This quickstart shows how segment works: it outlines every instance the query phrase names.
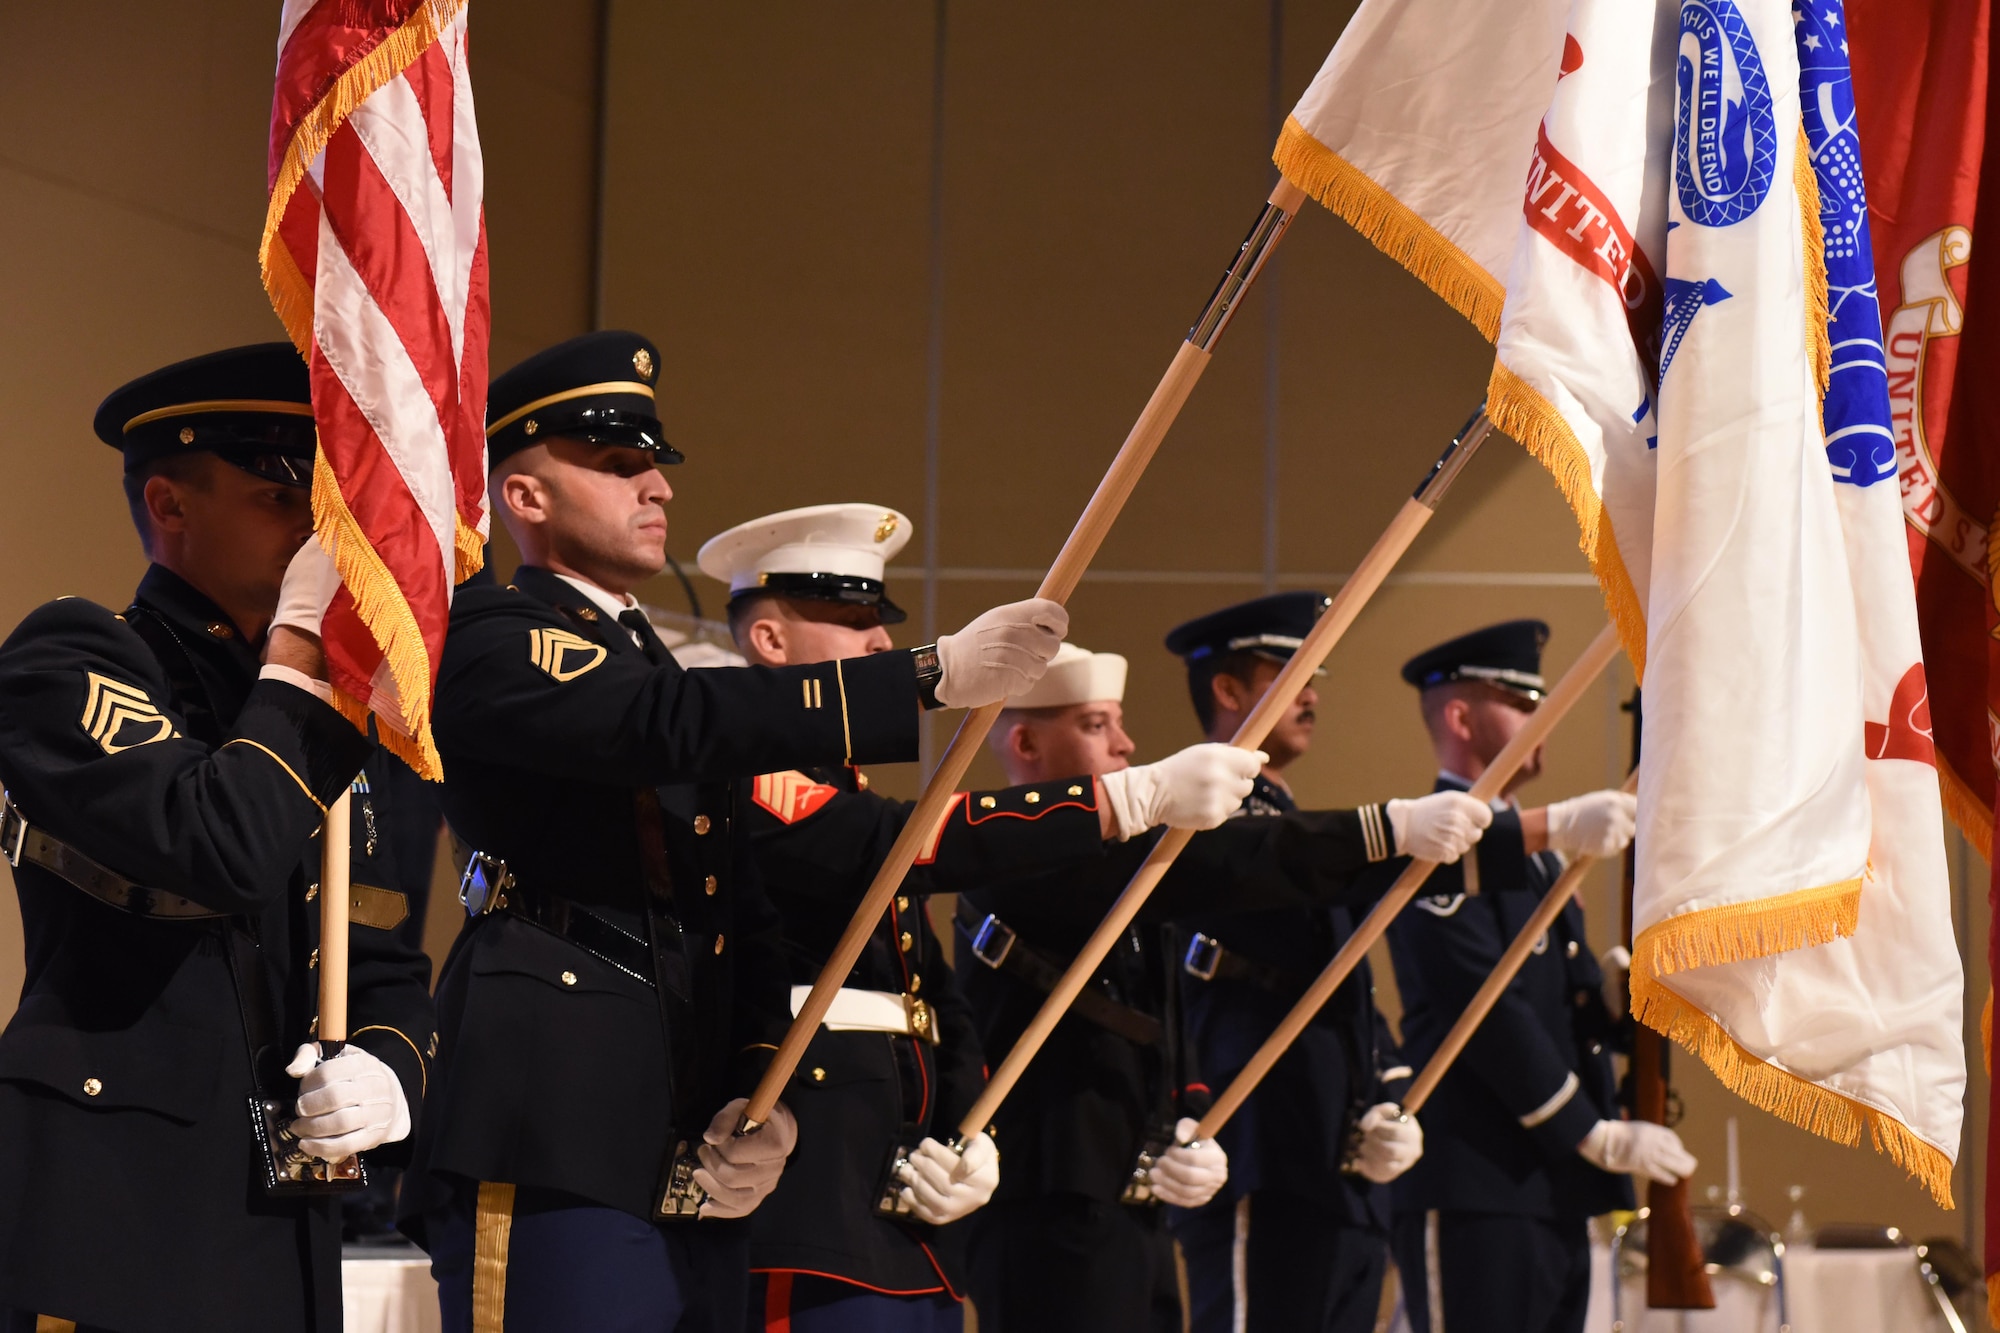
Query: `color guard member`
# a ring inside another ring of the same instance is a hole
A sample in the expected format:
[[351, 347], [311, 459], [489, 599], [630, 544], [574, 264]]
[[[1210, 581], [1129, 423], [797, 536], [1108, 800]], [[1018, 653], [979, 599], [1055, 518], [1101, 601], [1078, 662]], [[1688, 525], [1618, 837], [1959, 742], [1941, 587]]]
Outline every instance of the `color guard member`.
[[[0, 1317], [8, 1328], [337, 1330], [341, 1325], [339, 1196], [270, 1185], [253, 1131], [253, 1103], [296, 1104], [299, 1147], [322, 1160], [401, 1144], [420, 1105], [433, 1037], [426, 958], [390, 931], [399, 915], [381, 788], [391, 760], [331, 706], [317, 626], [338, 581], [312, 535], [309, 487], [315, 448], [306, 366], [288, 343], [219, 351], [154, 372], [115, 391], [97, 412], [97, 435], [125, 454], [124, 492], [151, 564], [123, 615], [75, 597], [41, 606], [0, 647], [0, 842], [15, 874], [26, 940], [27, 974], [19, 1007], [0, 1038]], [[320, 829], [329, 802], [355, 789], [349, 1043], [338, 1057], [317, 1065]]]
[[441, 976], [436, 1111], [420, 1135], [405, 1214], [434, 1257], [448, 1329], [736, 1329], [746, 1304], [748, 1235], [740, 1220], [771, 1191], [794, 1144], [794, 1118], [782, 1105], [756, 1132], [737, 1134], [745, 1098], [787, 1026], [789, 982], [774, 915], [755, 875], [741, 798], [756, 773], [914, 759], [919, 706], [975, 706], [1037, 680], [1068, 623], [1060, 605], [1037, 601], [995, 609], [932, 647], [807, 666], [684, 670], [668, 655], [630, 590], [664, 569], [668, 487], [657, 466], [680, 461], [656, 418], [657, 349], [637, 334], [604, 331], [570, 340], [525, 361], [494, 381], [489, 398], [490, 499], [526, 559], [510, 585], [460, 589], [442, 663], [434, 728], [446, 766], [445, 815], [474, 854], [464, 892], [470, 917]]

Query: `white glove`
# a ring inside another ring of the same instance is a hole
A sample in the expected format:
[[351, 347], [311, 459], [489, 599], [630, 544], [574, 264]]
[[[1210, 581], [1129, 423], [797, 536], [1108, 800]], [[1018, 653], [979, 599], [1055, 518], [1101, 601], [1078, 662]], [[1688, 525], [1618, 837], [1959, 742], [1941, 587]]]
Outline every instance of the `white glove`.
[[1176, 1143], [1157, 1158], [1148, 1174], [1148, 1181], [1153, 1194], [1167, 1204], [1183, 1208], [1198, 1208], [1208, 1203], [1229, 1178], [1227, 1154], [1217, 1142], [1192, 1140], [1198, 1126], [1195, 1120], [1184, 1117], [1178, 1121], [1174, 1133]]
[[1040, 680], [1068, 630], [1068, 613], [1060, 603], [1038, 598], [998, 606], [985, 612], [955, 634], [940, 636], [936, 646], [941, 675], [934, 692], [939, 703], [948, 708], [971, 708], [1002, 701], [1009, 696], [1023, 692]]
[[738, 1136], [736, 1132], [748, 1099], [739, 1097], [726, 1104], [713, 1118], [696, 1153], [701, 1164], [693, 1173], [693, 1180], [710, 1196], [699, 1208], [700, 1217], [726, 1219], [747, 1216], [775, 1189], [788, 1157], [797, 1143], [797, 1125], [793, 1114], [781, 1103], [775, 1104], [768, 1120], [754, 1133]]
[[1620, 853], [1632, 841], [1636, 827], [1637, 795], [1613, 789], [1591, 792], [1569, 800], [1553, 803], [1546, 807], [1548, 844], [1551, 849], [1568, 855], [1601, 858]]
[[1159, 762], [1104, 774], [1098, 778], [1118, 838], [1121, 842], [1157, 825], [1200, 830], [1216, 828], [1240, 807], [1269, 756], [1260, 751], [1246, 751], [1227, 744], [1210, 742], [1192, 745]]
[[341, 586], [339, 574], [316, 537], [309, 537], [292, 559], [281, 583], [278, 606], [270, 627], [287, 626], [318, 639], [320, 635], [325, 612]]
[[406, 1137], [411, 1129], [410, 1110], [399, 1079], [385, 1063], [362, 1048], [348, 1045], [330, 1060], [321, 1061], [316, 1043], [301, 1044], [285, 1073], [301, 1081], [292, 1130], [303, 1152], [331, 1163]]
[[1384, 810], [1391, 825], [1398, 854], [1441, 864], [1455, 864], [1480, 838], [1481, 834], [1491, 823], [1494, 814], [1490, 805], [1460, 791], [1441, 791], [1413, 800], [1390, 800]]
[[1600, 1120], [1578, 1145], [1577, 1152], [1600, 1169], [1617, 1174], [1636, 1173], [1662, 1185], [1672, 1185], [1691, 1175], [1698, 1164], [1673, 1130], [1644, 1121]]
[[1360, 1140], [1355, 1167], [1363, 1177], [1376, 1184], [1388, 1184], [1413, 1166], [1423, 1153], [1423, 1132], [1416, 1118], [1405, 1113], [1395, 1103], [1382, 1103], [1371, 1107], [1359, 1121]]
[[899, 1194], [916, 1218], [933, 1225], [945, 1225], [967, 1215], [989, 1202], [1000, 1180], [999, 1155], [991, 1137], [982, 1131], [966, 1142], [962, 1153], [956, 1153], [932, 1137], [926, 1137], [911, 1154], [907, 1165], [899, 1168], [898, 1178], [905, 1185]]

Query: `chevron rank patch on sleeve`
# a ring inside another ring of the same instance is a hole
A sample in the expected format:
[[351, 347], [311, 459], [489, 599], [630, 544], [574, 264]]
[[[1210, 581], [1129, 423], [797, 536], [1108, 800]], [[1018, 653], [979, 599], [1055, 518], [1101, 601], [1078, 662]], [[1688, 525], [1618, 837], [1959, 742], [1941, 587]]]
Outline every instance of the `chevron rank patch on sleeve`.
[[134, 686], [91, 672], [87, 676], [88, 688], [80, 726], [109, 755], [158, 741], [176, 738], [179, 734], [169, 719], [160, 712], [144, 691]]
[[559, 682], [565, 682], [581, 676], [598, 666], [608, 656], [605, 648], [570, 632], [555, 628], [536, 628], [530, 632], [530, 653], [533, 664]]
[[817, 782], [804, 773], [793, 770], [759, 776], [754, 782], [753, 801], [785, 824], [794, 824], [814, 814], [838, 793], [838, 788]]

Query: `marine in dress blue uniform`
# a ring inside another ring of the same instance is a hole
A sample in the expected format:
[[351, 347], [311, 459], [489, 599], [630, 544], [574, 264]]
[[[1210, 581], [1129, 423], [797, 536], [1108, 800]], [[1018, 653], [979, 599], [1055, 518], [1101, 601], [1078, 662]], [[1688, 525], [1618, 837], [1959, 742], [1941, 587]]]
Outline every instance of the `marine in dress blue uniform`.
[[[385, 779], [397, 764], [315, 693], [307, 676], [259, 666], [284, 555], [311, 532], [305, 492], [315, 446], [305, 366], [288, 343], [215, 353], [157, 371], [111, 394], [97, 415], [98, 435], [125, 453], [126, 490], [154, 563], [122, 613], [73, 597], [39, 607], [0, 647], [0, 776], [7, 790], [0, 842], [14, 868], [26, 940], [26, 978], [19, 1007], [0, 1037], [0, 1321], [32, 1330], [39, 1316], [119, 1333], [193, 1329], [338, 1329], [341, 1323], [339, 1198], [268, 1194], [248, 1115], [252, 1095], [291, 1104], [298, 1086], [283, 1067], [316, 1028], [321, 824], [328, 804], [351, 785], [355, 793], [349, 1043], [390, 1068], [413, 1115], [420, 1106], [433, 1039], [426, 958], [389, 929], [405, 911], [398, 885], [424, 868], [396, 864]], [[156, 476], [203, 493], [205, 513], [183, 519], [206, 542], [230, 547], [232, 532], [279, 545], [207, 590], [196, 584], [217, 572], [153, 533], [147, 491]], [[394, 1164], [408, 1143], [390, 1143], [367, 1155], [370, 1167]]]
[[[1230, 1179], [1220, 1194], [1200, 1210], [1175, 1210], [1171, 1225], [1186, 1258], [1193, 1328], [1199, 1333], [1246, 1329], [1372, 1330], [1388, 1260], [1388, 1190], [1347, 1169], [1358, 1121], [1370, 1106], [1390, 1100], [1409, 1072], [1374, 1004], [1372, 975], [1365, 959], [1219, 1134], [1231, 1162]], [[1205, 918], [1180, 980], [1196, 1059], [1211, 1085], [1222, 1087], [1239, 1071], [1354, 930], [1355, 909], [1335, 905]], [[1288, 592], [1228, 607], [1175, 628], [1166, 647], [1187, 663], [1191, 694], [1205, 728], [1214, 726], [1214, 683], [1219, 676], [1249, 682], [1261, 663], [1284, 662], [1299, 646], [1329, 599], [1317, 592]], [[1243, 806], [1242, 820], [1253, 822], [1288, 816], [1298, 807], [1281, 780], [1268, 771]]]
[[[1583, 1328], [1589, 1286], [1588, 1217], [1634, 1204], [1630, 1181], [1591, 1162], [1578, 1148], [1601, 1122], [1619, 1122], [1612, 1058], [1615, 1025], [1604, 1000], [1602, 971], [1588, 944], [1582, 907], [1573, 899], [1542, 939], [1420, 1113], [1428, 1146], [1424, 1159], [1395, 1183], [1395, 1251], [1411, 1322], [1418, 1331], [1474, 1327], [1506, 1333], [1572, 1333]], [[1587, 807], [1615, 813], [1627, 799], [1619, 793], [1598, 793], [1524, 814], [1512, 805], [1498, 812], [1479, 848], [1477, 893], [1468, 893], [1461, 866], [1441, 866], [1390, 929], [1389, 940], [1404, 1008], [1405, 1054], [1419, 1068], [1427, 1061], [1563, 869], [1566, 814]], [[1539, 663], [1548, 628], [1539, 621], [1513, 621], [1464, 635], [1410, 660], [1402, 676], [1420, 691], [1441, 765], [1438, 790], [1466, 790], [1510, 734], [1492, 725], [1534, 709], [1545, 687]], [[1629, 825], [1601, 834], [1622, 847]], [[1454, 721], [1443, 710], [1461, 700], [1466, 710]]]
[[[747, 1324], [756, 1329], [918, 1331], [957, 1329], [964, 1289], [958, 1229], [879, 1209], [891, 1156], [929, 1136], [948, 1140], [984, 1085], [984, 1063], [974, 1024], [925, 911], [927, 895], [1098, 858], [1102, 836], [1095, 783], [1088, 776], [963, 796], [953, 805], [935, 842], [923, 851], [869, 941], [785, 1093], [800, 1125], [800, 1143], [776, 1189], [750, 1218], [752, 1283]], [[732, 586], [728, 617], [750, 661], [810, 662], [827, 643], [862, 652], [889, 652], [888, 626], [906, 618], [887, 592], [884, 567], [911, 537], [908, 517], [886, 507], [835, 503], [766, 516], [722, 533], [702, 547], [701, 568]], [[820, 765], [758, 776], [745, 812], [758, 868], [779, 915], [793, 1007], [800, 1005], [915, 806], [871, 791], [859, 766]], [[766, 640], [772, 616], [789, 641]]]
[[[741, 1217], [770, 1189], [793, 1131], [787, 1109], [749, 1137], [732, 1136], [738, 1107], [788, 1026], [790, 981], [777, 924], [750, 851], [750, 780], [758, 773], [914, 759], [919, 708], [951, 678], [934, 648], [796, 667], [682, 670], [627, 593], [530, 563], [506, 585], [459, 591], [440, 674], [434, 729], [446, 767], [445, 814], [455, 834], [475, 851], [466, 895], [469, 916], [439, 980], [441, 1046], [433, 1093], [437, 1110], [419, 1135], [405, 1221], [431, 1252], [449, 1329], [736, 1329], [745, 1310], [748, 1235]], [[595, 565], [603, 580], [633, 582], [663, 568], [665, 485], [654, 465], [679, 461], [655, 414], [658, 350], [638, 335], [611, 331], [571, 340], [525, 361], [492, 384], [488, 433], [497, 508], [527, 553]], [[672, 1216], [689, 1198], [675, 1174], [694, 1151], [712, 1198], [699, 1219]]]

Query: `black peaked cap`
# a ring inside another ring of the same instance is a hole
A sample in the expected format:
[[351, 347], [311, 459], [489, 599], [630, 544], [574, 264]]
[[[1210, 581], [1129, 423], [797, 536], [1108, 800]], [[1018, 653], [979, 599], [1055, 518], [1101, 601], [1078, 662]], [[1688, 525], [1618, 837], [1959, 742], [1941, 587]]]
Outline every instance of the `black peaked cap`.
[[651, 341], [634, 332], [613, 330], [583, 334], [528, 357], [490, 382], [487, 414], [489, 469], [513, 454], [555, 436], [647, 450], [658, 463], [679, 463], [683, 456], [666, 439], [658, 416], [655, 391], [660, 369], [659, 351]]
[[1177, 626], [1165, 638], [1166, 649], [1192, 664], [1234, 652], [1248, 651], [1279, 661], [1290, 659], [1331, 600], [1318, 591], [1296, 591], [1273, 594], [1229, 606]]
[[1400, 671], [1405, 682], [1422, 689], [1462, 680], [1476, 680], [1538, 701], [1547, 688], [1541, 669], [1541, 655], [1550, 635], [1549, 625], [1537, 619], [1519, 619], [1484, 627], [1442, 643], [1410, 659]]
[[270, 342], [224, 350], [184, 360], [139, 377], [113, 391], [97, 409], [92, 428], [99, 439], [123, 451], [127, 473], [172, 454], [213, 452], [253, 471], [302, 484], [309, 482], [316, 442], [307, 365], [290, 342]]

